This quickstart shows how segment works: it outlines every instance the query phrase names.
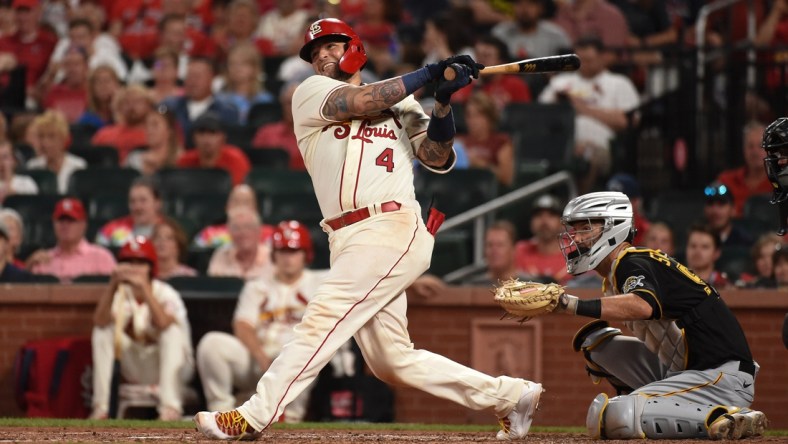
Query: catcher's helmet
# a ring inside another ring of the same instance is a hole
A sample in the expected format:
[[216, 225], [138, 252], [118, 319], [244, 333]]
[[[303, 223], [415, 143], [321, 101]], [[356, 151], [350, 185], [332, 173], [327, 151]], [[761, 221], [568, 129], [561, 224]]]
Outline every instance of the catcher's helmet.
[[304, 36], [304, 44], [299, 52], [300, 58], [312, 64], [311, 53], [313, 45], [319, 40], [325, 37], [334, 36], [341, 36], [347, 39], [346, 51], [339, 61], [339, 68], [346, 73], [352, 74], [360, 70], [365, 64], [367, 60], [367, 56], [362, 41], [349, 25], [342, 21], [334, 18], [327, 18], [318, 20], [311, 24]]
[[121, 262], [136, 259], [146, 260], [151, 266], [151, 276], [153, 277], [157, 275], [158, 269], [158, 262], [156, 250], [150, 241], [141, 236], [134, 237], [119, 250], [118, 255], [118, 261]]
[[[632, 204], [624, 193], [608, 191], [591, 193], [579, 196], [571, 200], [564, 209], [562, 219], [565, 229], [559, 236], [560, 245], [567, 264], [567, 270], [570, 274], [577, 275], [596, 268], [602, 260], [620, 244], [633, 238], [635, 231], [633, 223], [633, 215]], [[582, 221], [603, 221], [602, 231], [594, 238], [588, 239], [581, 244], [576, 241], [575, 236], [582, 231], [573, 228], [571, 224]]]
[[272, 238], [273, 249], [277, 250], [286, 249], [301, 250], [305, 251], [307, 263], [311, 263], [314, 256], [314, 251], [310, 233], [306, 227], [298, 221], [291, 220], [280, 222], [273, 233]]
[[[769, 125], [765, 130], [763, 134], [761, 146], [766, 152], [766, 156], [764, 160], [765, 169], [768, 177], [774, 189], [772, 203], [784, 202], [788, 197], [788, 118], [783, 117], [776, 120]], [[782, 150], [786, 150], [785, 155]]]

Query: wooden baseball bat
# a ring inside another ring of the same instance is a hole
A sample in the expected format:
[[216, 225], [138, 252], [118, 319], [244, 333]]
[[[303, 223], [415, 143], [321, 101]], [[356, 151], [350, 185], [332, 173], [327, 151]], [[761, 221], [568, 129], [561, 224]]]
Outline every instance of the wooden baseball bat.
[[[580, 58], [575, 54], [561, 55], [528, 59], [510, 63], [490, 66], [486, 67], [480, 71], [480, 75], [487, 75], [511, 73], [530, 74], [545, 73], [567, 71], [576, 71], [580, 66]], [[456, 71], [450, 66], [444, 70], [444, 79], [453, 81], [456, 76]]]

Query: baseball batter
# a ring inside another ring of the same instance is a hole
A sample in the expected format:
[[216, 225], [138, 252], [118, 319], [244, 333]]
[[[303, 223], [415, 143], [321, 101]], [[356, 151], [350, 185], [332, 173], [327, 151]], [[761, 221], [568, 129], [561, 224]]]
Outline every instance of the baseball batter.
[[[469, 83], [481, 67], [468, 56], [457, 56], [392, 79], [362, 86], [360, 71], [367, 59], [362, 43], [353, 30], [339, 19], [321, 19], [309, 26], [300, 56], [311, 64], [316, 74], [303, 82], [295, 92], [293, 100], [294, 127], [299, 146], [312, 180], [324, 218], [321, 225], [330, 238], [331, 268], [308, 307], [292, 338], [262, 377], [252, 398], [235, 410], [223, 412], [201, 412], [194, 416], [198, 429], [211, 439], [252, 439], [278, 419], [284, 408], [306, 389], [340, 346], [353, 336], [375, 376], [390, 384], [410, 386], [476, 410], [492, 409], [504, 426], [498, 434], [500, 439], [521, 438], [528, 432], [542, 389], [540, 384], [505, 376], [492, 377], [427, 351], [414, 349], [407, 330], [405, 289], [429, 267], [434, 240], [423, 221], [413, 187], [412, 160], [417, 159], [429, 170], [442, 173], [451, 170], [455, 157], [452, 146], [455, 129], [449, 103], [451, 94]], [[436, 85], [436, 104], [430, 118], [410, 94], [433, 81]], [[454, 81], [446, 81], [441, 74], [451, 63], [458, 75]]]
[[[244, 287], [239, 298], [233, 318], [233, 335], [222, 332], [210, 332], [203, 337], [197, 347], [197, 365], [205, 394], [208, 408], [215, 411], [230, 410], [236, 406], [233, 389], [237, 388], [246, 393], [255, 388], [256, 383], [293, 334], [293, 328], [301, 319], [308, 304], [327, 272], [313, 271], [305, 268], [315, 255], [308, 229], [297, 221], [284, 221], [276, 227], [272, 236], [274, 271], [272, 276], [259, 278], [248, 282]], [[308, 398], [307, 390], [286, 407], [284, 415], [286, 422], [300, 422], [306, 413]]]
[[[574, 314], [600, 319], [585, 326], [575, 335], [574, 348], [584, 353], [589, 373], [595, 382], [606, 377], [621, 395], [611, 398], [601, 393], [592, 402], [587, 414], [587, 427], [590, 437], [614, 439], [641, 438], [686, 438], [737, 439], [761, 434], [766, 426], [766, 416], [761, 412], [748, 409], [754, 399], [754, 385], [759, 366], [753, 360], [746, 338], [737, 320], [715, 289], [683, 265], [658, 250], [633, 247], [630, 243], [634, 235], [632, 206], [625, 194], [618, 192], [600, 192], [578, 196], [564, 208], [562, 220], [566, 231], [559, 237], [569, 273], [576, 275], [592, 269], [605, 279], [603, 287], [606, 297], [584, 301], [570, 295], [562, 296], [558, 309]], [[602, 320], [623, 321], [635, 336], [625, 336]]]
[[193, 375], [194, 365], [190, 328], [184, 303], [179, 293], [169, 285], [155, 278], [157, 271], [156, 251], [151, 243], [142, 237], [138, 237], [122, 247], [118, 254], [118, 265], [112, 274], [108, 290], [100, 299], [95, 310], [92, 340], [94, 370], [93, 379], [93, 410], [91, 417], [95, 419], [107, 418], [115, 340], [120, 340], [121, 351], [120, 358], [122, 376], [128, 383], [158, 385], [159, 407], [159, 420], [180, 420], [182, 416], [182, 391]]

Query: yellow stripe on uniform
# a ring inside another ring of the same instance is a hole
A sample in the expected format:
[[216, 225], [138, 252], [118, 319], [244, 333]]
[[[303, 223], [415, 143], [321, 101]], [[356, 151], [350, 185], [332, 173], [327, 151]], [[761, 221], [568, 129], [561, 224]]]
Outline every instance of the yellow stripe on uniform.
[[656, 398], [667, 397], [690, 392], [696, 390], [698, 390], [711, 385], [715, 385], [721, 380], [724, 374], [721, 371], [718, 376], [714, 381], [710, 381], [702, 384], [672, 392], [667, 393], [663, 393], [651, 394], [641, 392], [637, 394], [649, 398]]

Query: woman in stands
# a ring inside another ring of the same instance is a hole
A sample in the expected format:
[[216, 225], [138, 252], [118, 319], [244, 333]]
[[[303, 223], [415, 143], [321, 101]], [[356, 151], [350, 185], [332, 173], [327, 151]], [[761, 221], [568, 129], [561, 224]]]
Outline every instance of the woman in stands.
[[34, 180], [29, 176], [16, 174], [16, 159], [11, 144], [7, 142], [0, 142], [0, 204], [9, 196], [15, 194], [38, 194], [38, 187]]
[[219, 96], [220, 100], [234, 104], [238, 110], [241, 124], [245, 124], [249, 111], [254, 104], [261, 103], [273, 103], [277, 99], [270, 93], [262, 88], [263, 82], [262, 63], [260, 54], [257, 49], [252, 43], [240, 42], [231, 48], [227, 60], [226, 72], [224, 76], [225, 84]]
[[97, 129], [114, 122], [112, 103], [114, 95], [122, 86], [121, 82], [117, 75], [116, 71], [108, 65], [99, 65], [90, 72], [88, 80], [88, 108], [82, 115], [77, 122], [78, 124], [93, 127]]
[[34, 119], [29, 130], [34, 134], [35, 140], [34, 146], [39, 150], [40, 154], [27, 162], [26, 167], [30, 169], [46, 169], [51, 171], [57, 176], [58, 190], [59, 194], [67, 194], [69, 180], [74, 171], [86, 168], [87, 164], [84, 159], [67, 153], [70, 142], [70, 132], [68, 123], [65, 116], [60, 111], [50, 110]]
[[172, 168], [183, 151], [183, 138], [178, 127], [174, 114], [164, 105], [159, 105], [156, 111], [148, 114], [146, 118], [145, 127], [147, 142], [147, 149], [136, 149], [129, 154], [126, 160], [126, 166], [138, 170], [145, 176], [149, 176], [164, 168]]
[[471, 168], [489, 169], [494, 173], [499, 183], [507, 187], [512, 185], [514, 176], [514, 149], [509, 135], [503, 132], [498, 131], [498, 125], [500, 117], [498, 109], [490, 96], [482, 92], [476, 92], [468, 100], [465, 110], [465, 119], [467, 127], [467, 134], [457, 137], [464, 144]]
[[167, 217], [162, 217], [160, 222], [155, 225], [151, 238], [157, 254], [159, 279], [166, 280], [172, 277], [183, 276], [196, 276], [198, 271], [182, 263], [185, 259], [187, 251], [187, 236], [177, 222]]
[[152, 179], [147, 177], [139, 177], [131, 185], [128, 196], [129, 215], [112, 220], [100, 228], [96, 236], [96, 243], [109, 248], [119, 248], [136, 238], [140, 236], [147, 239], [151, 237], [155, 225], [160, 222], [162, 203], [159, 190]]

